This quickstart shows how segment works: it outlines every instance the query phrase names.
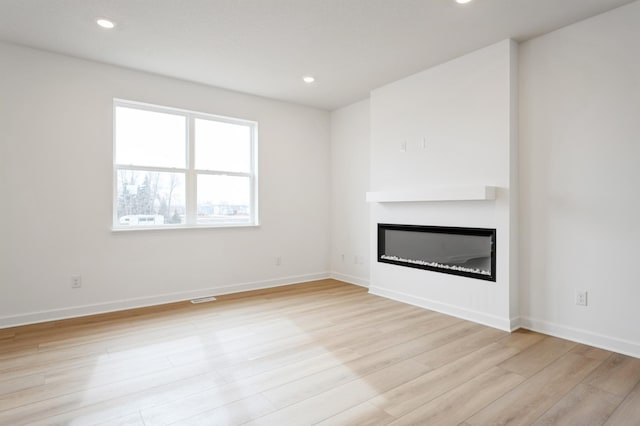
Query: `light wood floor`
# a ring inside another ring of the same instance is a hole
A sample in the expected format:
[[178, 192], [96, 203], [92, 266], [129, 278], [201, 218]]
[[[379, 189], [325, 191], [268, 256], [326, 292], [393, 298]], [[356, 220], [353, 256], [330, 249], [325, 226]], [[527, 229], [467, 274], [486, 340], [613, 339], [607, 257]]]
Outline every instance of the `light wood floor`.
[[184, 303], [10, 329], [0, 330], [0, 425], [42, 424], [49, 425], [81, 424], [130, 425], [178, 424], [185, 425], [227, 424], [304, 425], [444, 424], [627, 425], [640, 424], [640, 360], [537, 333], [522, 331], [511, 334], [367, 294], [365, 289], [330, 280], [221, 297], [218, 301], [199, 305]]

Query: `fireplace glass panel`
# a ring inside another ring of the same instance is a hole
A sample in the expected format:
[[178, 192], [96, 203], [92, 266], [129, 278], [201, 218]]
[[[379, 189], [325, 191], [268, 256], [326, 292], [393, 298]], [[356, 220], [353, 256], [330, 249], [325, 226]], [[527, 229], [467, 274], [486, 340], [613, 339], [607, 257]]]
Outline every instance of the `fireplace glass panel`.
[[419, 268], [495, 281], [495, 230], [471, 228], [428, 227], [407, 225], [380, 225], [379, 234], [379, 261], [417, 268]]

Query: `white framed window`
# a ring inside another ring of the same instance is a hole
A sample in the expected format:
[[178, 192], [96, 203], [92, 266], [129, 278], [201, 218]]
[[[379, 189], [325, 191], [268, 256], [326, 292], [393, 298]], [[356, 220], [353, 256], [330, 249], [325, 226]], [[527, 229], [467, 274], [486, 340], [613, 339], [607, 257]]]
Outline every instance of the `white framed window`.
[[257, 192], [257, 122], [123, 100], [114, 99], [114, 174], [113, 229], [130, 229], [253, 226], [258, 225]]

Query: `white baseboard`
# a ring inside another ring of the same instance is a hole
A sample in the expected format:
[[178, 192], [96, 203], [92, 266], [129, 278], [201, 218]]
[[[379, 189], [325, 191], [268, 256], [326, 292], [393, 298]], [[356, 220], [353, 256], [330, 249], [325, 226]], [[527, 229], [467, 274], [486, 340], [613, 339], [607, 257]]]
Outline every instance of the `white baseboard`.
[[524, 317], [519, 319], [521, 328], [561, 338], [615, 352], [634, 357], [640, 358], [640, 343], [603, 335], [585, 330], [557, 324], [542, 320]]
[[485, 325], [505, 331], [512, 331], [511, 319], [496, 316], [443, 303], [399, 292], [378, 287], [369, 287], [369, 293], [434, 311]]
[[227, 286], [182, 292], [171, 293], [153, 296], [128, 299], [95, 304], [56, 309], [9, 316], [0, 317], [0, 329], [43, 322], [72, 318], [131, 309], [189, 300], [197, 298], [222, 295], [302, 283], [330, 278], [329, 272], [317, 273], [285, 277], [254, 282], [233, 284]]
[[337, 272], [332, 271], [330, 274], [330, 278], [352, 284], [368, 288], [369, 286], [369, 280], [364, 278], [354, 276]]
[[521, 326], [521, 317], [514, 317], [510, 319], [510, 331], [512, 332], [524, 327]]

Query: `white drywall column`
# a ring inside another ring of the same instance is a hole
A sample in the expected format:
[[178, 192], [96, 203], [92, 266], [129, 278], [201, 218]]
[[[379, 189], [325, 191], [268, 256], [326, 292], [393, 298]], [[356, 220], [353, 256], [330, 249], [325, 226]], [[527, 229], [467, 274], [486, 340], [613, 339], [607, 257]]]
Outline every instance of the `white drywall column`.
[[[514, 182], [517, 117], [514, 91], [517, 50], [514, 42], [507, 40], [375, 90], [371, 93], [371, 191], [419, 190], [422, 185], [486, 185], [498, 187], [495, 201], [456, 201], [401, 203], [372, 203], [370, 228], [371, 292], [465, 318], [503, 329], [513, 329], [518, 316], [517, 307], [510, 295], [518, 285], [511, 271], [516, 265], [512, 223], [517, 207], [512, 201], [518, 187], [512, 187]], [[384, 223], [497, 228], [497, 282], [493, 283], [474, 279], [376, 262], [377, 223]]]
[[369, 278], [369, 237], [368, 233], [369, 207], [365, 200], [364, 193], [368, 190], [369, 178], [369, 133], [370, 121], [369, 100], [367, 99], [331, 112], [331, 174], [332, 184], [331, 188], [332, 204], [331, 227], [331, 273], [334, 278], [360, 285], [368, 286]]

